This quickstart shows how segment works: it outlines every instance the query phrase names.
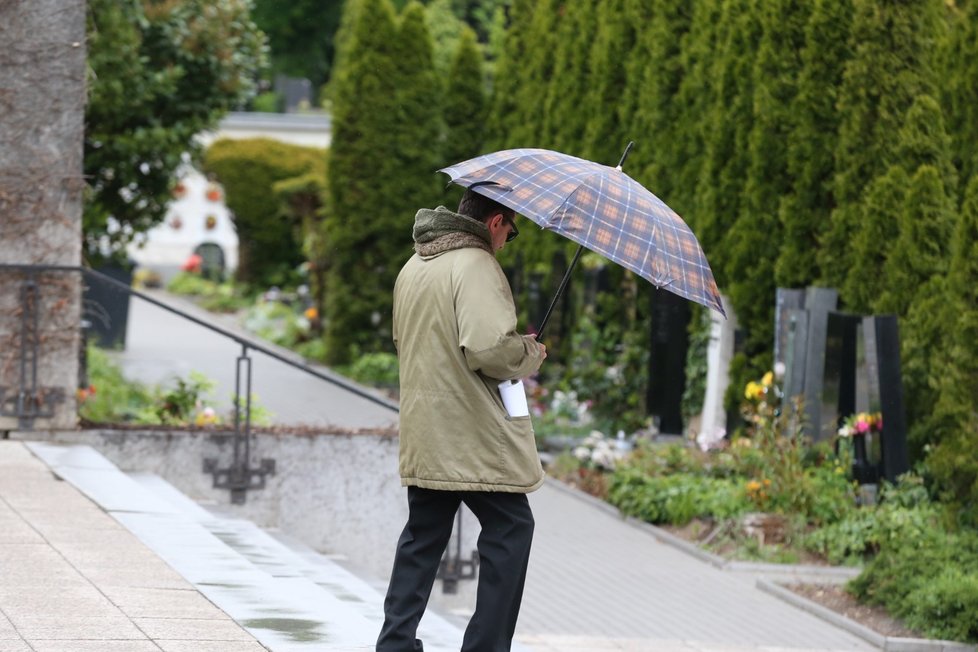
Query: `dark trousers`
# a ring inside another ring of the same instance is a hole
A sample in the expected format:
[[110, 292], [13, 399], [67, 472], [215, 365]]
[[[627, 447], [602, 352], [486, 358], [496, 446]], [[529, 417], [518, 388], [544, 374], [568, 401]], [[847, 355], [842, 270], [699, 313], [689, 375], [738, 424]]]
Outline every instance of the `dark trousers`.
[[398, 542], [388, 593], [384, 602], [385, 621], [376, 646], [377, 652], [415, 652], [423, 650], [422, 642], [416, 638], [416, 631], [427, 604], [441, 558], [449, 541], [457, 508], [464, 502], [480, 521], [482, 530], [478, 540], [479, 574], [476, 609], [464, 634], [461, 652], [506, 652], [510, 650], [521, 602], [532, 537], [534, 522], [526, 495], [513, 493], [440, 491], [408, 487], [409, 518]]

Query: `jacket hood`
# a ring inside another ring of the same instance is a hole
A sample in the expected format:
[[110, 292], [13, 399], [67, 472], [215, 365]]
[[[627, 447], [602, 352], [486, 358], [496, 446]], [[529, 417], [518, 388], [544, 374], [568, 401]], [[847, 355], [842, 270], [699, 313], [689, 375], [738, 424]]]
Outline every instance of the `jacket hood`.
[[491, 236], [488, 227], [478, 220], [451, 211], [443, 206], [432, 209], [421, 209], [417, 212], [412, 235], [415, 243], [415, 249], [418, 254], [425, 257], [434, 256], [451, 250], [469, 247], [481, 248], [492, 254]]

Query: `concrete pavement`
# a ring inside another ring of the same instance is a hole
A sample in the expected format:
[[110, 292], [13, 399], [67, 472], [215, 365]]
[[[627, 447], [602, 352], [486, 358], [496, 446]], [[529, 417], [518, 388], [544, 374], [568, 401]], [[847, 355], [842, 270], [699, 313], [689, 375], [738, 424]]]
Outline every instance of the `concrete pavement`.
[[133, 534], [66, 482], [60, 480], [20, 442], [0, 441], [0, 652], [260, 652], [265, 649], [252, 636], [137, 539]]

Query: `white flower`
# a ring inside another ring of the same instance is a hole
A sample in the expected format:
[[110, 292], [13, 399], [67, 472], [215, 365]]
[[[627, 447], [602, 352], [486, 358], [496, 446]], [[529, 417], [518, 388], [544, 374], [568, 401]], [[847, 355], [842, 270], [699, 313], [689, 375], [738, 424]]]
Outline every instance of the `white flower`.
[[591, 450], [584, 446], [579, 446], [573, 450], [573, 454], [578, 460], [585, 461], [589, 460], [591, 457]]

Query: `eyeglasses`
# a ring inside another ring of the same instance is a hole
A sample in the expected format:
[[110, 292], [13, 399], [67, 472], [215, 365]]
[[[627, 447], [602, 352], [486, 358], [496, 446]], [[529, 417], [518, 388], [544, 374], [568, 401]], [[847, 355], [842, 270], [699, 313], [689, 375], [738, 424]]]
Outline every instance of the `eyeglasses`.
[[506, 217], [506, 222], [510, 227], [510, 231], [507, 235], [506, 240], [507, 243], [513, 241], [519, 234], [519, 232], [512, 217]]

